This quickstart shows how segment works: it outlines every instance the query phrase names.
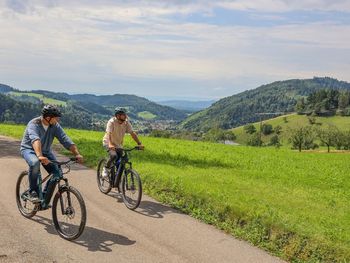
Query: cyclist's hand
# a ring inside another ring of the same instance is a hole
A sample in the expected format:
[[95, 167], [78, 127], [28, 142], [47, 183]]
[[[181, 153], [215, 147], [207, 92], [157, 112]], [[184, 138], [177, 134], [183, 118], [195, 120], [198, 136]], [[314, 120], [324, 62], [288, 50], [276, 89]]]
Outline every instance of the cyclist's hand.
[[39, 156], [38, 158], [40, 162], [44, 165], [48, 165], [50, 162], [48, 158], [43, 156]]
[[137, 146], [139, 150], [144, 150], [145, 146], [141, 144], [142, 145], [139, 145]]
[[108, 146], [109, 150], [116, 150], [116, 147], [114, 145], [110, 145]]
[[83, 163], [84, 161], [83, 156], [79, 154], [75, 156], [77, 160], [78, 163]]

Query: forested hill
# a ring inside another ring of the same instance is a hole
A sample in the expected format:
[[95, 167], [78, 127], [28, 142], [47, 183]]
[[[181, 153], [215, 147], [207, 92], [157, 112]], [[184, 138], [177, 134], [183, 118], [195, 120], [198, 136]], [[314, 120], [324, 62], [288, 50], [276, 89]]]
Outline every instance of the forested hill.
[[3, 84], [0, 84], [0, 92], [18, 102], [28, 102], [36, 104], [47, 103], [56, 104], [65, 107], [68, 105], [75, 106], [75, 110], [83, 109], [82, 111], [103, 115], [109, 118], [113, 111], [114, 107], [118, 106], [127, 108], [129, 112], [129, 116], [133, 119], [141, 120], [145, 119], [164, 120], [169, 120], [180, 121], [186, 118], [187, 114], [183, 111], [166, 106], [160, 105], [144, 98], [133, 95], [119, 94], [98, 96], [90, 94], [78, 94], [72, 95], [65, 93], [54, 92], [42, 90], [24, 91], [17, 90]]
[[[350, 83], [327, 77], [321, 78], [315, 77], [312, 79], [296, 79], [274, 82], [270, 84], [263, 85], [255, 89], [246, 91], [232, 96], [221, 99], [208, 108], [190, 116], [180, 124], [181, 128], [200, 131], [206, 131], [213, 127], [218, 127], [226, 129], [258, 121], [261, 116], [256, 113], [277, 112], [286, 113], [295, 111], [295, 107], [298, 99], [305, 97], [319, 90], [324, 89], [350, 90]], [[266, 115], [261, 118], [271, 118], [271, 115]]]
[[0, 82], [0, 93], [2, 93], [14, 91], [15, 90], [11, 87], [7, 85], [1, 84]]

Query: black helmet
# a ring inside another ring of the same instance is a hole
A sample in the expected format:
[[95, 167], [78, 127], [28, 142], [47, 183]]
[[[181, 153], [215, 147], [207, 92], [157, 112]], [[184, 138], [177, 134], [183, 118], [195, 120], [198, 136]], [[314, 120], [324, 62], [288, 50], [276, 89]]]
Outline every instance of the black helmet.
[[45, 105], [42, 110], [41, 112], [44, 117], [61, 117], [61, 115], [62, 115], [60, 111], [57, 107], [58, 106], [52, 105]]
[[116, 107], [115, 110], [115, 115], [120, 114], [126, 114], [127, 112], [128, 111], [124, 108], [120, 107]]

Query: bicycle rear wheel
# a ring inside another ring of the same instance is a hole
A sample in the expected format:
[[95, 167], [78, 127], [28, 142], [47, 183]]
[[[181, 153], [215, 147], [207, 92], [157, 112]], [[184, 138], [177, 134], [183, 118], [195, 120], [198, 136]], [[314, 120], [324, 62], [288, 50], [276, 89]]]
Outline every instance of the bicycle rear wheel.
[[81, 195], [78, 190], [70, 186], [60, 189], [56, 194], [53, 200], [52, 209], [52, 215], [55, 228], [61, 237], [67, 240], [74, 240], [78, 238], [82, 233], [85, 227], [86, 223], [86, 209], [84, 201]]
[[27, 171], [23, 171], [19, 176], [17, 180], [16, 187], [16, 200], [17, 206], [21, 214], [25, 217], [30, 218], [34, 216], [37, 212], [38, 205], [33, 203], [27, 199], [27, 195], [29, 194], [29, 180], [28, 173]]
[[132, 210], [136, 209], [139, 205], [141, 201], [142, 195], [142, 186], [141, 179], [139, 175], [136, 171], [132, 169], [129, 169], [124, 172], [121, 183], [122, 193], [123, 200], [126, 207]]
[[103, 168], [105, 167], [107, 160], [104, 158], [99, 161], [97, 169], [97, 184], [99, 189], [102, 193], [107, 194], [111, 191], [112, 187], [110, 175], [108, 178], [103, 178], [102, 175]]

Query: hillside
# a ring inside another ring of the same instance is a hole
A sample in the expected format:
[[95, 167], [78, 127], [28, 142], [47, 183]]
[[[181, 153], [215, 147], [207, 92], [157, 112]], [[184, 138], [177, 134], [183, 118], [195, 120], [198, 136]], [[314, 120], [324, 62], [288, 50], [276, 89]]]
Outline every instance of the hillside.
[[7, 85], [5, 85], [0, 83], [0, 93], [10, 92], [16, 90], [11, 87]]
[[130, 117], [136, 120], [147, 120], [151, 119], [156, 120], [168, 120], [181, 121], [187, 116], [184, 111], [179, 110], [152, 102], [144, 98], [133, 95], [122, 94], [106, 95], [99, 96], [90, 94], [76, 94], [72, 95], [65, 93], [59, 93], [41, 90], [23, 91], [16, 90], [6, 85], [0, 84], [0, 93], [8, 95], [14, 100], [28, 102], [36, 104], [41, 103], [49, 103], [66, 107], [68, 102], [86, 110], [91, 113], [105, 115], [106, 118], [113, 114], [114, 107], [119, 106], [128, 108]]
[[216, 100], [204, 101], [197, 101], [179, 100], [170, 100], [166, 101], [160, 101], [157, 103], [163, 105], [167, 106], [181, 110], [189, 111], [190, 112], [194, 112], [199, 111], [211, 106], [215, 101]]
[[213, 127], [218, 127], [226, 129], [232, 128], [252, 122], [258, 121], [260, 117], [257, 113], [268, 112], [277, 112], [286, 113], [293, 112], [298, 99], [304, 97], [321, 89], [329, 89], [350, 90], [350, 83], [326, 77], [322, 78], [314, 77], [316, 78], [301, 80], [297, 79], [273, 82], [273, 83], [261, 86], [255, 89], [246, 91], [220, 100], [208, 108], [192, 115], [182, 122], [179, 127], [185, 129], [199, 131], [206, 131]]
[[[309, 117], [305, 115], [289, 114], [266, 120], [261, 123], [266, 124], [271, 124], [274, 128], [277, 126], [281, 126], [281, 132], [279, 136], [282, 144], [288, 144], [288, 131], [292, 128], [303, 126], [310, 125]], [[327, 128], [329, 124], [330, 125], [334, 126], [343, 131], [350, 131], [350, 117], [340, 116], [333, 116], [331, 117], [313, 117], [315, 122], [314, 126]], [[241, 144], [247, 144], [250, 135], [246, 133], [243, 125], [232, 129], [237, 138], [235, 141]], [[266, 136], [262, 135], [262, 142], [268, 143], [270, 139], [275, 133]], [[257, 133], [260, 129], [260, 122], [251, 123], [255, 126]]]
[[144, 119], [141, 117], [145, 115], [139, 114], [145, 112], [152, 115], [157, 116], [152, 119], [165, 120], [182, 120], [187, 116], [184, 112], [170, 107], [157, 104], [146, 99], [135, 95], [122, 94], [106, 95], [80, 94], [76, 94], [72, 95], [65, 93], [56, 93], [48, 91], [38, 90], [32, 91], [50, 98], [57, 99], [65, 101], [71, 100], [86, 104], [89, 103], [92, 107], [87, 108], [93, 110], [95, 106], [93, 105], [99, 105], [109, 110], [109, 112], [113, 112], [114, 107], [119, 106], [128, 108], [130, 113], [129, 115], [135, 119]]

